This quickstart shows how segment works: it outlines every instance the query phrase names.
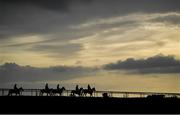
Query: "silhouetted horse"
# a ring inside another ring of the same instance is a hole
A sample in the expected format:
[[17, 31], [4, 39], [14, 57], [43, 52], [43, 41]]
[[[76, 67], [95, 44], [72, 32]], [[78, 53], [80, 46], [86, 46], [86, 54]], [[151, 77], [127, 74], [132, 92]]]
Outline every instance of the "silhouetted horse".
[[59, 89], [53, 89], [51, 93], [53, 94], [51, 95], [59, 94], [61, 96], [63, 91], [65, 90], [65, 87], [63, 87]]
[[15, 96], [19, 95], [20, 96], [22, 92], [23, 91], [25, 90], [21, 87], [18, 89], [10, 89], [8, 93], [8, 96], [12, 96], [13, 93], [17, 95]]
[[96, 91], [95, 87], [91, 89], [83, 89], [82, 94], [83, 92], [83, 95], [87, 96], [85, 95], [90, 94], [91, 97], [94, 91], [95, 92]]
[[71, 92], [71, 96], [75, 96], [75, 94], [80, 95], [78, 96], [82, 96], [82, 94], [83, 88], [78, 89], [80, 90], [72, 90]]
[[40, 96], [43, 96], [44, 93], [46, 93], [48, 97], [48, 94], [51, 96], [52, 96], [52, 90], [54, 89], [43, 89], [41, 90], [40, 91]]

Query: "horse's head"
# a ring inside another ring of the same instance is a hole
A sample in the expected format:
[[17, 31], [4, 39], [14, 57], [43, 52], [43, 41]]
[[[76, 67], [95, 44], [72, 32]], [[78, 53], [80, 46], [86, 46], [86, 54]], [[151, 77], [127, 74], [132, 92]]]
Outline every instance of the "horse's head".
[[62, 90], [66, 90], [65, 87], [62, 87]]
[[81, 90], [79, 91], [83, 90], [82, 86], [79, 90]]
[[91, 91], [96, 91], [95, 87], [91, 89], [93, 90]]

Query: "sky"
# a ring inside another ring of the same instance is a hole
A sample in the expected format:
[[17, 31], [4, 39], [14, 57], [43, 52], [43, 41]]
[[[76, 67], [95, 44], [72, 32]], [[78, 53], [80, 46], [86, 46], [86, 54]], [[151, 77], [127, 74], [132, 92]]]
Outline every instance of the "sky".
[[80, 84], [85, 87], [89, 83], [100, 89], [114, 90], [143, 91], [153, 91], [176, 92], [180, 92], [180, 32], [180, 0], [0, 0], [0, 79], [2, 83], [1, 87], [11, 87], [15, 81], [27, 87], [43, 87], [43, 83], [47, 82], [51, 83], [53, 88], [59, 82], [67, 87], [72, 88], [76, 84]]

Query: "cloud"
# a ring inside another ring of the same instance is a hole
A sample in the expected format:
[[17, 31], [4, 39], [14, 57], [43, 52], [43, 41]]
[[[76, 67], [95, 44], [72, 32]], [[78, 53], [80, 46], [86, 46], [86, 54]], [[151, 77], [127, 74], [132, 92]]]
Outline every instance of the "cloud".
[[100, 18], [104, 19], [117, 16], [127, 15], [131, 13], [135, 13], [140, 12], [144, 13], [148, 12], [152, 13], [171, 12], [176, 12], [180, 10], [179, 6], [180, 2], [179, 0], [158, 0], [154, 1], [144, 0], [138, 0], [134, 1], [130, 0], [110, 0], [112, 1], [106, 0], [101, 1], [97, 0], [53, 0], [54, 1], [48, 0], [0, 0], [0, 26], [1, 24], [0, 31], [0, 39], [7, 38], [5, 39], [15, 36], [33, 34], [56, 34], [60, 35], [64, 32], [70, 33], [68, 32], [72, 30], [67, 31], [67, 27], [82, 23], [87, 21]]
[[70, 57], [74, 57], [77, 53], [83, 49], [83, 46], [80, 44], [70, 43], [67, 43], [63, 44], [50, 44], [52, 45], [48, 44], [40, 45], [36, 45], [31, 48], [28, 49], [31, 51], [38, 52], [47, 54], [51, 53], [49, 54], [58, 54], [56, 55], [58, 59], [59, 56], [60, 57], [65, 56], [66, 58], [70, 56]]
[[[152, 22], [151, 20], [170, 12], [174, 12], [178, 13], [179, 9], [179, 0], [158, 0], [154, 1], [144, 0], [138, 0], [134, 1], [130, 0], [102, 0], [61, 0], [56, 0], [52, 1], [48, 0], [0, 0], [0, 47], [1, 57], [7, 59], [3, 62], [10, 61], [14, 61], [20, 64], [25, 64], [27, 61], [22, 59], [35, 59], [27, 64], [38, 66], [45, 62], [50, 65], [54, 65], [55, 63], [59, 62], [59, 58], [63, 57], [67, 59], [60, 62], [66, 64], [74, 63], [78, 60], [89, 64], [84, 65], [101, 65], [105, 63], [109, 63], [114, 60], [127, 58], [127, 57], [136, 55], [137, 57], [154, 54], [157, 49], [166, 54], [174, 50], [169, 44], [172, 43], [170, 39], [174, 39], [178, 40], [178, 30], [169, 31], [169, 25], [159, 29], [156, 28], [156, 23]], [[65, 56], [69, 56], [72, 54], [78, 56], [69, 59]], [[31, 35], [38, 36], [36, 40], [32, 40]], [[138, 55], [135, 54], [132, 49], [136, 49]], [[81, 39], [85, 39], [82, 43], [77, 41]], [[142, 53], [142, 49], [149, 54]], [[96, 59], [101, 60], [97, 62], [93, 61]], [[165, 50], [161, 51], [164, 47]], [[171, 36], [168, 39], [167, 36]], [[39, 60], [39, 62], [34, 60]], [[155, 28], [153, 31], [152, 28]]]
[[[0, 31], [0, 39], [16, 39], [13, 37], [26, 36], [31, 35], [31, 34], [47, 36], [45, 35], [53, 35], [51, 39], [58, 38], [59, 40], [64, 39], [68, 40], [75, 39], [82, 35], [86, 34], [92, 34], [98, 28], [93, 28], [93, 30], [76, 30], [72, 28], [67, 27], [73, 27], [77, 28], [76, 25], [80, 25], [77, 27], [84, 27], [97, 25], [101, 28], [108, 28], [116, 26], [120, 26], [129, 24], [130, 25], [135, 23], [134, 20], [129, 20], [120, 22], [118, 20], [121, 16], [128, 15], [131, 13], [135, 13], [135, 14], [140, 12], [144, 13], [149, 12], [153, 13], [165, 11], [163, 12], [175, 12], [180, 10], [178, 6], [179, 0], [158, 0], [154, 1], [144, 0], [138, 0], [134, 1], [130, 0], [119, 0], [121, 1], [114, 0], [108, 1], [110, 0], [105, 0], [101, 1], [97, 0], [75, 0], [77, 1], [71, 0], [52, 0], [54, 1], [48, 0], [0, 0], [0, 26], [1, 24]], [[97, 21], [98, 25], [94, 22], [91, 22], [93, 20]], [[118, 17], [115, 19], [111, 18], [113, 17]], [[116, 21], [116, 23], [113, 22]], [[89, 22], [91, 23], [85, 23]]]
[[96, 73], [97, 69], [93, 68], [83, 67], [79, 66], [73, 67], [75, 66], [57, 66], [42, 68], [33, 67], [29, 66], [22, 66], [18, 65], [15, 63], [5, 63], [5, 64], [0, 66], [0, 83], [8, 83], [13, 82], [11, 83], [18, 82], [39, 82], [56, 81], [62, 81], [77, 78], [81, 78], [81, 77], [94, 75]]
[[105, 69], [110, 70], [126, 70], [130, 72], [147, 73], [180, 73], [180, 60], [176, 60], [173, 56], [169, 56], [157, 55], [156, 56], [150, 57], [146, 59], [139, 59], [129, 58], [124, 61], [119, 61], [115, 63], [111, 63], [104, 66]]
[[[25, 36], [31, 35], [32, 34], [43, 35], [47, 35], [52, 34], [57, 37], [62, 36], [60, 37], [64, 38], [63, 33], [68, 32], [68, 34], [71, 33], [67, 31], [66, 26], [73, 23], [78, 23], [74, 20], [78, 20], [78, 19], [79, 18], [73, 15], [66, 15], [67, 12], [69, 12], [71, 5], [75, 5], [79, 3], [79, 5], [90, 1], [92, 0], [88, 0], [85, 2], [82, 0], [77, 0], [77, 3], [72, 0], [52, 0], [54, 1], [46, 0], [6, 0], [1, 0], [0, 3], [0, 26], [1, 24], [0, 31], [0, 40], [3, 39], [14, 39], [14, 37]], [[73, 20], [69, 20], [73, 18], [78, 18]]]
[[[73, 3], [75, 3], [74, 0], [52, 0], [54, 1], [50, 0], [1, 0], [0, 3], [4, 5], [12, 5], [19, 6], [21, 5], [26, 6], [30, 5], [42, 8], [49, 10], [56, 10], [65, 12], [69, 10], [70, 5]], [[76, 2], [81, 3], [86, 3], [91, 1], [93, 0], [76, 0]]]
[[[179, 28], [178, 26], [177, 28], [175, 24], [167, 24], [164, 22], [158, 22], [156, 21], [152, 22], [152, 20], [160, 17], [179, 15], [179, 13], [177, 12], [170, 12], [166, 13], [138, 13], [108, 18], [95, 20], [91, 20], [76, 26], [74, 26], [74, 28], [79, 29], [83, 31], [87, 29], [87, 31], [94, 30], [96, 34], [89, 36], [85, 37], [78, 40], [73, 40], [79, 43], [80, 43], [84, 44], [85, 48], [85, 49], [82, 54], [84, 54], [89, 55], [86, 57], [95, 57], [106, 63], [114, 62], [113, 61], [113, 60], [122, 59], [129, 58], [127, 57], [135, 56], [141, 58], [148, 57], [146, 56], [151, 56], [157, 53], [170, 54], [177, 56], [180, 54], [178, 53], [177, 53], [179, 49], [179, 38], [178, 40], [179, 34]], [[178, 46], [176, 47], [171, 47], [173, 46]], [[106, 60], [102, 60], [105, 59], [106, 57]]]
[[155, 22], [163, 23], [176, 25], [180, 25], [180, 14], [178, 13], [168, 13], [164, 15], [161, 15], [155, 18], [150, 20], [150, 21]]

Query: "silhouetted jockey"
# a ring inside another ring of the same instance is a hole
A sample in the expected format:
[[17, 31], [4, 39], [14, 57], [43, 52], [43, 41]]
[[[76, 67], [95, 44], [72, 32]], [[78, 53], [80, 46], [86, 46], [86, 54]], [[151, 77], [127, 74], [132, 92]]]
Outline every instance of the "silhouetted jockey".
[[48, 84], [46, 82], [45, 89], [45, 90], [49, 90]]
[[19, 89], [17, 88], [17, 84], [14, 85], [14, 90], [15, 90]]
[[59, 87], [59, 83], [57, 86], [57, 90], [61, 89]]
[[77, 84], [76, 87], [76, 91], [80, 90], [79, 89]]
[[88, 85], [88, 90], [92, 89], [91, 88], [89, 84]]

